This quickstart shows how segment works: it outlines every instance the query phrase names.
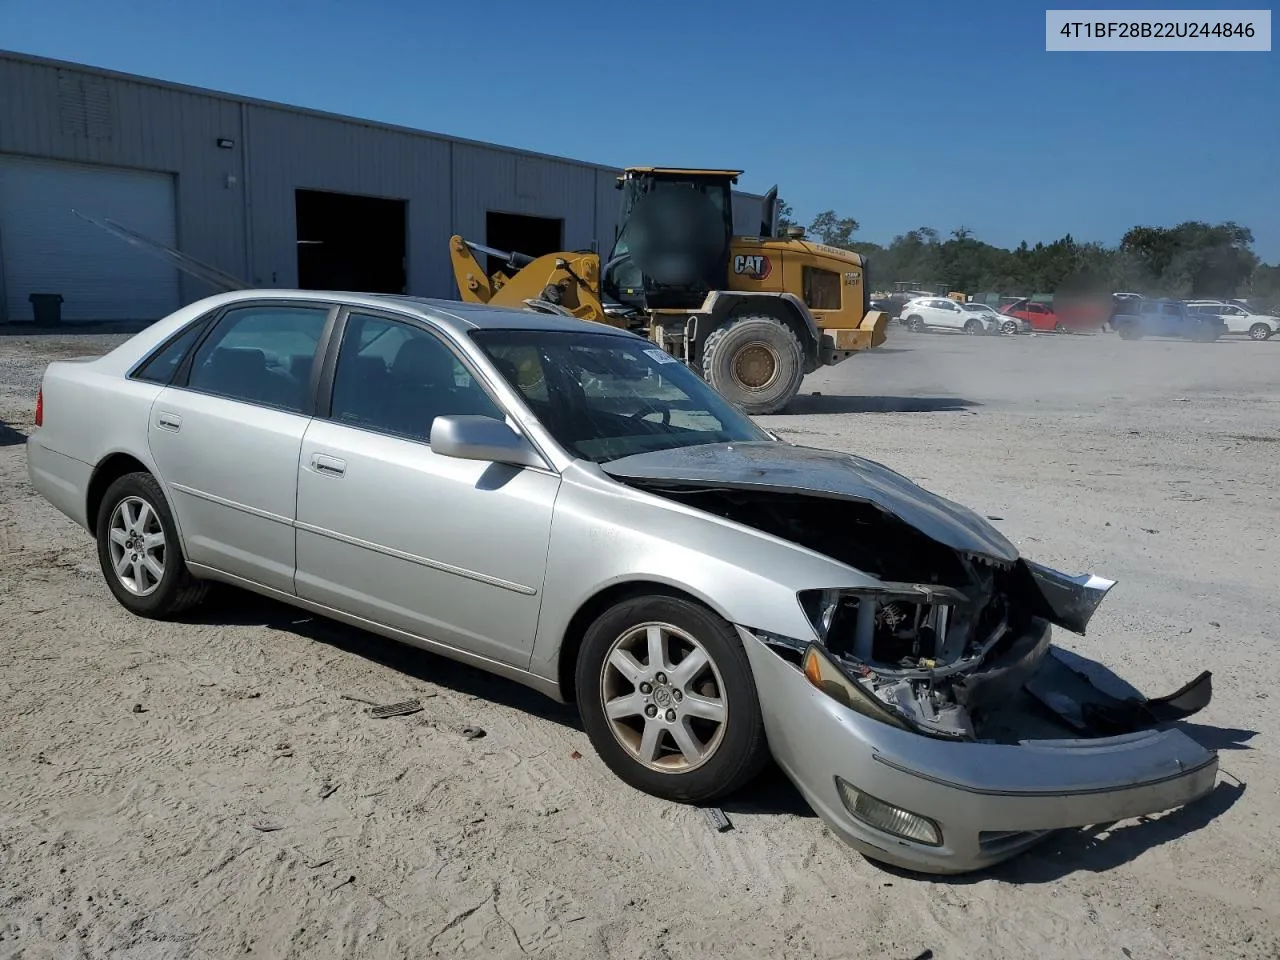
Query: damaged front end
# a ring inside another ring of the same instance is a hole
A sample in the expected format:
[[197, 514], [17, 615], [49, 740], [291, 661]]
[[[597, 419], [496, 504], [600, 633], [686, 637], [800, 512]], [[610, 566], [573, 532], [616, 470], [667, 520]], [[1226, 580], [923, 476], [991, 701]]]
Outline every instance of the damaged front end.
[[804, 547], [843, 563], [874, 579], [873, 585], [805, 590], [797, 596], [817, 639], [772, 637], [769, 644], [798, 665], [812, 645], [830, 666], [912, 730], [933, 737], [1006, 743], [1050, 735], [1099, 736], [1132, 731], [1193, 713], [1208, 702], [1212, 682], [1207, 671], [1171, 697], [1149, 702], [1132, 690], [1117, 696], [1065, 664], [1051, 645], [1049, 623], [1081, 635], [1115, 582], [1095, 575], [1070, 575], [1024, 558], [997, 530], [966, 508], [932, 494], [879, 464], [845, 455], [776, 443], [728, 445], [637, 456], [606, 465], [609, 473], [634, 486]]
[[873, 858], [928, 872], [964, 872], [1011, 857], [1058, 829], [1111, 822], [1179, 807], [1213, 790], [1218, 757], [1169, 724], [1204, 708], [1212, 692], [1208, 671], [1170, 696], [1150, 700], [1099, 665], [1051, 645], [1053, 626], [1082, 634], [1115, 582], [1091, 575], [1073, 576], [1025, 559], [998, 531], [968, 509], [929, 493], [883, 466], [844, 454], [764, 443], [720, 445], [639, 455], [604, 465], [617, 480], [833, 559], [851, 569], [847, 583], [801, 589], [795, 597], [813, 633], [804, 637], [779, 636], [743, 623], [736, 626], [755, 676], [771, 750], [782, 768], [832, 830]]
[[[1102, 688], [1054, 654], [1048, 623], [1081, 633], [1115, 582], [1091, 575], [1071, 576], [1022, 559], [1009, 563], [973, 557], [957, 557], [970, 583], [964, 588], [926, 583], [887, 583], [871, 588], [810, 590], [798, 596], [819, 640], [804, 651], [807, 674], [825, 662], [827, 676], [839, 669], [845, 681], [872, 696], [912, 730], [930, 736], [1009, 743], [1044, 732], [1050, 718], [1027, 715], [1029, 711], [1045, 712], [1076, 736], [1104, 736], [1135, 731], [1192, 714], [1209, 703], [1212, 676], [1206, 671], [1172, 696], [1148, 701], [1130, 690], [1119, 696]], [[781, 638], [774, 643], [796, 650], [797, 645]]]
[[1114, 582], [1093, 576], [1074, 577], [1020, 560], [1010, 567], [976, 564], [970, 591], [927, 584], [887, 584], [871, 588], [803, 591], [798, 598], [813, 625], [819, 641], [802, 646], [787, 638], [770, 638], [771, 645], [802, 657], [801, 666], [813, 684], [852, 708], [862, 698], [870, 698], [883, 719], [930, 737], [1010, 743], [1046, 735], [1107, 736], [1134, 732], [1188, 716], [1206, 706], [1211, 696], [1211, 674], [1207, 671], [1170, 696], [1149, 700], [1131, 690], [1107, 691], [1051, 647], [1050, 623], [1081, 633]]

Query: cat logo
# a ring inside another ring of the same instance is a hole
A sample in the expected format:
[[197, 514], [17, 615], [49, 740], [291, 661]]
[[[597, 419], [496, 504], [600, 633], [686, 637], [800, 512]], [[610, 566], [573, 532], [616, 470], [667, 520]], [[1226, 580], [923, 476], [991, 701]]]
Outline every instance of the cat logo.
[[770, 275], [772, 268], [771, 261], [767, 256], [759, 255], [737, 255], [734, 259], [734, 273], [754, 280], [763, 281]]

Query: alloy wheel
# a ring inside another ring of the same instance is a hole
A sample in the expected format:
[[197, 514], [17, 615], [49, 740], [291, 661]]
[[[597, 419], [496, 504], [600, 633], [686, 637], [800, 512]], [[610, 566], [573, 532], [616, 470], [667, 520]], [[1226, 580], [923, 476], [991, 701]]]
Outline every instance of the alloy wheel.
[[148, 502], [139, 497], [130, 496], [121, 500], [113, 510], [109, 523], [109, 545], [111, 565], [118, 580], [125, 589], [135, 596], [146, 597], [156, 590], [165, 574], [166, 540], [159, 516]]
[[703, 645], [689, 633], [667, 622], [646, 622], [630, 628], [613, 642], [602, 666], [600, 682], [601, 703], [611, 731], [619, 744], [641, 765], [661, 773], [685, 773], [706, 763], [722, 744], [729, 717], [727, 695], [719, 670]]

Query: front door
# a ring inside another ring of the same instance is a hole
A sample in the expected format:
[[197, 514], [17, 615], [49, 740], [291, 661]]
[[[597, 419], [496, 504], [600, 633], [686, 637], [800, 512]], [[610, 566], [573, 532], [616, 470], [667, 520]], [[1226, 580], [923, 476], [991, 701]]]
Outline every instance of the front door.
[[439, 456], [429, 447], [431, 425], [436, 415], [486, 415], [504, 419], [505, 415], [450, 347], [424, 324], [408, 318], [352, 313], [345, 322], [333, 379], [330, 407], [305, 430], [297, 472], [297, 583], [298, 595], [357, 616], [513, 665], [526, 666], [530, 659], [540, 603], [553, 507], [561, 480], [551, 471]]
[[312, 367], [331, 309], [325, 304], [303, 305], [266, 302], [227, 309], [152, 405], [148, 433], [150, 450], [171, 502], [189, 560], [292, 594], [295, 555], [293, 526], [299, 451], [312, 412]]

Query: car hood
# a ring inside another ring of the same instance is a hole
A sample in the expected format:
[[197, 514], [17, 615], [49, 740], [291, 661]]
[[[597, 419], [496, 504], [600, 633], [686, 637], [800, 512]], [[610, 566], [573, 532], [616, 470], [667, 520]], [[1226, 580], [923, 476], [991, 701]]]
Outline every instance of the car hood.
[[958, 551], [1012, 564], [1020, 557], [1017, 548], [996, 529], [971, 510], [928, 491], [885, 466], [857, 456], [774, 441], [759, 441], [700, 445], [632, 455], [602, 464], [600, 469], [615, 479], [646, 485], [673, 484], [801, 494], [867, 503], [915, 528], [934, 541]]

